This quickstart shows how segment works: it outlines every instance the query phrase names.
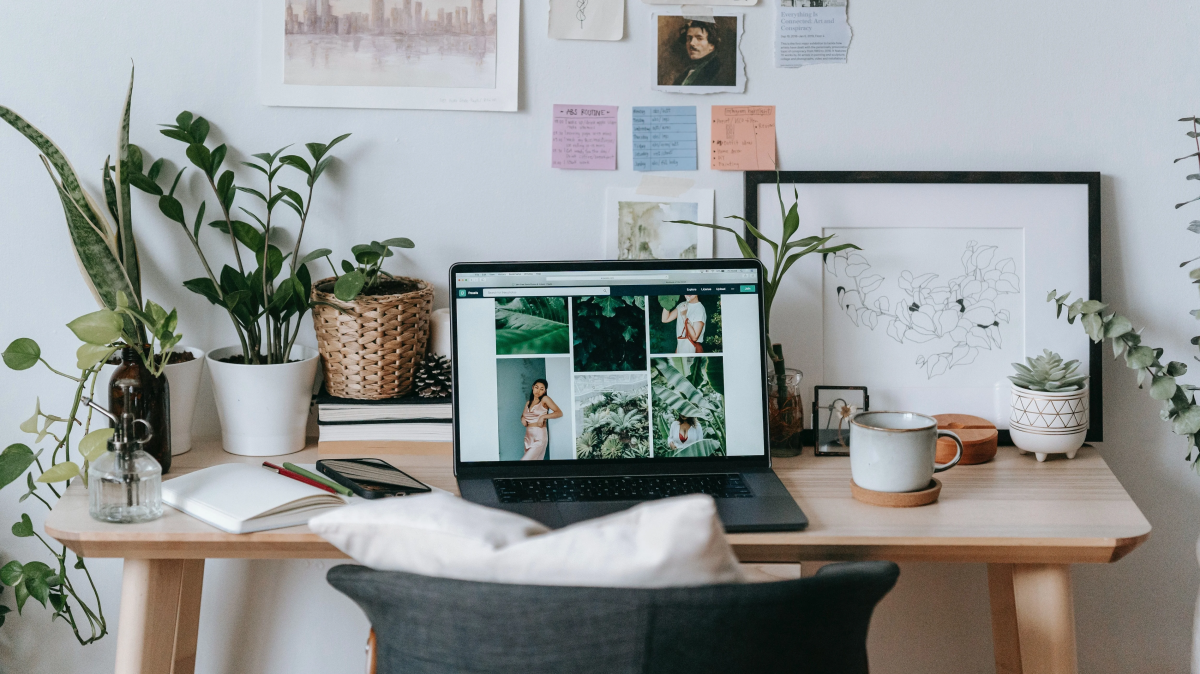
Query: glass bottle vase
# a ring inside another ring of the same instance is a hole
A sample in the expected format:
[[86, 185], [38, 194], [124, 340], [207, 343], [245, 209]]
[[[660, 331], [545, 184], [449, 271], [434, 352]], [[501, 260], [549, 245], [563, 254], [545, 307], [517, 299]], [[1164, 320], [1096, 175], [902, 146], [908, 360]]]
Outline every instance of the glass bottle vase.
[[170, 394], [166, 375], [155, 377], [144, 364], [134, 348], [126, 346], [121, 352], [121, 363], [111, 376], [109, 383], [109, 410], [119, 418], [125, 412], [127, 405], [132, 405], [130, 411], [136, 419], [145, 419], [150, 427], [151, 437], [143, 445], [143, 449], [160, 464], [163, 474], [168, 473], [171, 465]]
[[770, 445], [772, 456], [779, 457], [790, 457], [799, 455], [803, 446], [804, 410], [801, 389], [803, 374], [799, 369], [785, 368], [781, 374], [773, 372], [767, 376]]

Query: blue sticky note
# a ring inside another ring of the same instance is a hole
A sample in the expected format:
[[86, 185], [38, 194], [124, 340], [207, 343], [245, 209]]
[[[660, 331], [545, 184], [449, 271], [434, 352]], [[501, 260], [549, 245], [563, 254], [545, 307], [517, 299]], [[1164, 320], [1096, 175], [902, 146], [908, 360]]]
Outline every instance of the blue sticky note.
[[632, 120], [634, 169], [638, 171], [697, 170], [697, 131], [696, 106], [665, 106], [661, 107], [634, 107]]

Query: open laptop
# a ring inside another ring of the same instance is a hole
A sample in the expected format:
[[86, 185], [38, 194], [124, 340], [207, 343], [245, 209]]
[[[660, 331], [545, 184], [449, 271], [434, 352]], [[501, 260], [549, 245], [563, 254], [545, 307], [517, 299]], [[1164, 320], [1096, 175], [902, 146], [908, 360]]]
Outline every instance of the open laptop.
[[808, 522], [773, 470], [768, 447], [763, 267], [752, 259], [573, 262], [458, 263], [449, 270], [452, 300], [454, 469], [464, 499], [523, 514], [554, 528], [625, 509], [647, 500], [689, 493], [711, 493], [727, 531], [802, 530]]

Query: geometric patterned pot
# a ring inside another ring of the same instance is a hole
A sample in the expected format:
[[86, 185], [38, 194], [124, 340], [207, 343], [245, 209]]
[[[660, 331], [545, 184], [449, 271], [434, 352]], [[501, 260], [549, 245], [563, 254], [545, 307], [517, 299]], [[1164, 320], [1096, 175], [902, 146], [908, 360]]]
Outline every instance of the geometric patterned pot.
[[1081, 390], [1066, 392], [1041, 392], [1024, 389], [1013, 384], [1011, 390], [1010, 436], [1021, 453], [1035, 453], [1038, 461], [1044, 461], [1047, 455], [1053, 453], [1065, 453], [1068, 459], [1073, 458], [1083, 444], [1090, 421], [1089, 387], [1086, 382]]

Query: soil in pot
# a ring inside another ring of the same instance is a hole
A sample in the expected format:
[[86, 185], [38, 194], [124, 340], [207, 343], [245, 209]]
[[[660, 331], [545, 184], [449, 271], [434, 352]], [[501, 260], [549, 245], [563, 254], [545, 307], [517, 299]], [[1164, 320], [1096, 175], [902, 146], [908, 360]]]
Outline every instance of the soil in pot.
[[[191, 352], [185, 351], [180, 352], [171, 352], [167, 354], [167, 365], [174, 365], [194, 361], [195, 357]], [[156, 363], [162, 363], [162, 354], [154, 356]]]
[[[247, 363], [244, 355], [239, 355], [216, 359], [220, 362], [225, 363], [243, 365]], [[287, 362], [290, 363], [296, 363], [301, 361], [293, 358]]]
[[[365, 288], [360, 293], [359, 297], [399, 295], [416, 291], [420, 289], [419, 285], [415, 282], [398, 279], [385, 279], [379, 281], [376, 285], [369, 289]], [[333, 294], [335, 281], [327, 281], [316, 285], [316, 291]]]

